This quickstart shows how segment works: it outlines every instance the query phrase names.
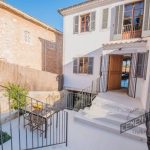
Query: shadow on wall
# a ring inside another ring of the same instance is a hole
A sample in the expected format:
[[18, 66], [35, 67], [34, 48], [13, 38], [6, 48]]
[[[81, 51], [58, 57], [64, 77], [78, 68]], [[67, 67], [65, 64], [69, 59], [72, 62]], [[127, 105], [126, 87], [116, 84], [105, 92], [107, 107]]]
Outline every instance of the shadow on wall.
[[56, 42], [50, 41], [40, 38], [39, 39], [41, 42], [42, 48], [42, 52], [41, 56], [42, 62], [41, 67], [42, 65], [42, 71], [45, 71], [53, 73], [62, 74], [62, 58], [63, 52], [62, 48], [64, 48], [60, 45], [62, 45], [62, 39], [58, 36], [56, 36]]
[[51, 73], [49, 72], [41, 71], [29, 68], [23, 67], [18, 65], [6, 63], [7, 62], [0, 61], [0, 83], [1, 85], [5, 85], [7, 82], [20, 84], [20, 85], [28, 87], [29, 90], [34, 91], [53, 91], [58, 90], [59, 86], [58, 74]]
[[[77, 55], [71, 58], [73, 59], [67, 62], [69, 63], [66, 62], [63, 67], [64, 67], [64, 88], [65, 88], [69, 89], [68, 88], [72, 89], [73, 88], [75, 90], [80, 90], [86, 88], [90, 85], [92, 81], [97, 79], [100, 75], [100, 57], [102, 54], [102, 47], [97, 49], [89, 53], [86, 53], [82, 55]], [[73, 61], [75, 57], [76, 58], [79, 58], [80, 57], [94, 57], [93, 74], [91, 75], [87, 75], [85, 76], [84, 74], [78, 75], [80, 74], [73, 73]], [[84, 79], [84, 80], [81, 79], [85, 78]]]

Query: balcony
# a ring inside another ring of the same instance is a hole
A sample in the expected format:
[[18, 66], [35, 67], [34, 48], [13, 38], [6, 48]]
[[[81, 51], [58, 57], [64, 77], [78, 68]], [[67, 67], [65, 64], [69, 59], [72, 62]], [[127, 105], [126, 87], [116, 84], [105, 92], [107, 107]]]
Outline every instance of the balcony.
[[122, 39], [128, 39], [137, 38], [141, 38], [142, 32], [142, 26], [139, 24], [132, 26], [134, 25], [128, 24], [130, 25], [125, 25], [123, 26], [122, 35]]

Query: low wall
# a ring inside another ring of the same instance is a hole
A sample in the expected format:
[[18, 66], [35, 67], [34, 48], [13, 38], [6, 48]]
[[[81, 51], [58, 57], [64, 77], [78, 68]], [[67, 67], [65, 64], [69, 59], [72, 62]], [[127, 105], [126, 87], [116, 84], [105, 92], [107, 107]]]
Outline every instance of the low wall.
[[33, 91], [56, 91], [59, 89], [59, 85], [58, 74], [56, 74], [48, 72], [41, 71], [25, 67], [19, 66], [14, 64], [10, 64], [6, 62], [0, 61], [0, 85], [4, 85], [8, 82], [20, 84], [20, 85], [25, 86], [30, 90]]

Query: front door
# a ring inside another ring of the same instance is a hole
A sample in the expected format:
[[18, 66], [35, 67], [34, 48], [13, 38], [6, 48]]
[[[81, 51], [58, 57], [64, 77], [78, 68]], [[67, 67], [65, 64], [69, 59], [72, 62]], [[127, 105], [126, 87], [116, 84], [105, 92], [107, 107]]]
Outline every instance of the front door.
[[110, 55], [109, 60], [109, 68], [108, 83], [108, 90], [116, 90], [121, 88], [121, 84], [122, 68], [123, 56], [121, 55]]

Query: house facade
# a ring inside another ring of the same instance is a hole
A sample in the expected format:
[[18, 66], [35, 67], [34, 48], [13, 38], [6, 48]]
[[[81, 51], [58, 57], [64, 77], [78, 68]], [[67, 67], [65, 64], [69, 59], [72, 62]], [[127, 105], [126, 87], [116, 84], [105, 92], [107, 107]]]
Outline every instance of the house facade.
[[64, 51], [63, 71], [64, 75], [64, 88], [69, 90], [76, 91], [80, 91], [85, 88], [89, 86], [93, 80], [100, 79], [99, 82], [100, 92], [104, 92], [117, 90], [116, 92], [122, 90], [131, 97], [136, 98], [140, 100], [144, 109], [149, 109], [149, 103], [148, 99], [149, 93], [148, 89], [149, 85], [150, 77], [150, 55], [149, 51], [150, 47], [150, 0], [120, 0], [90, 0], [76, 5], [58, 10], [63, 15], [64, 19], [64, 39], [63, 43]]
[[62, 32], [59, 31], [45, 24], [26, 14], [7, 4], [1, 1], [0, 2], [0, 60], [11, 64], [17, 64], [17, 65], [41, 71], [51, 72], [52, 73], [61, 74], [62, 72], [62, 47], [63, 41]]

